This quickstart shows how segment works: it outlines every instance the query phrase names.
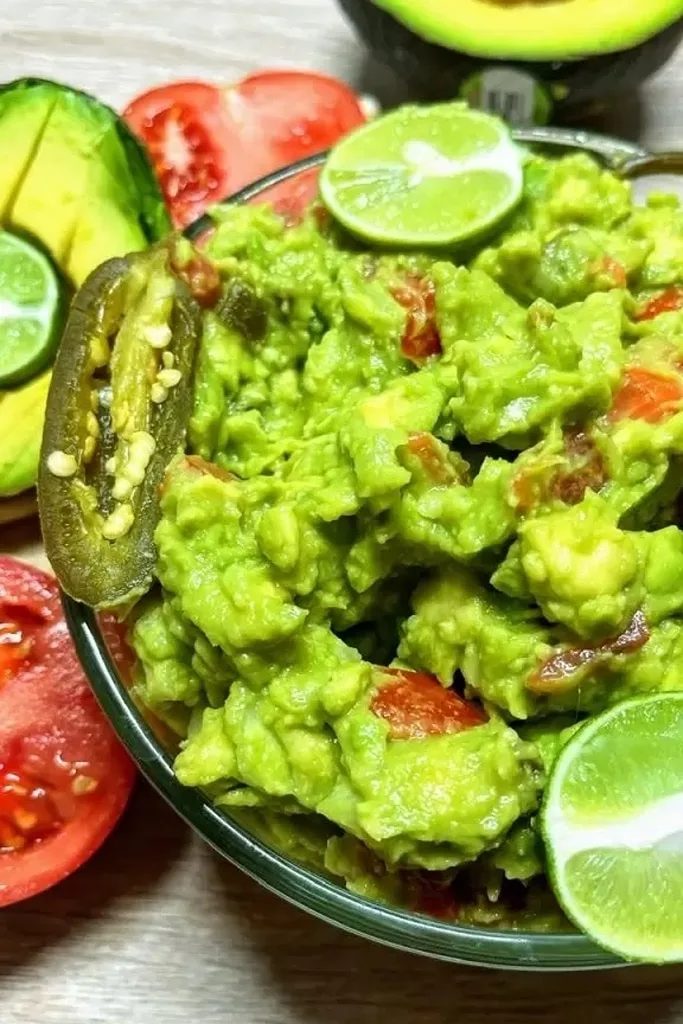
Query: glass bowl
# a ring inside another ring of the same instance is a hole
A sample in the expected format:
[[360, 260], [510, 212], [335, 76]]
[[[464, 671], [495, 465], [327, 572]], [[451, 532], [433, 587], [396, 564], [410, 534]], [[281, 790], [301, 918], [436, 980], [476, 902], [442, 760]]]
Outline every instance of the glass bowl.
[[[97, 697], [121, 739], [142, 772], [174, 809], [218, 852], [274, 892], [315, 915], [350, 932], [408, 951], [458, 963], [524, 970], [545, 971], [598, 969], [619, 966], [623, 963], [580, 934], [538, 934], [458, 926], [365, 900], [279, 854], [213, 805], [200, 791], [183, 787], [173, 775], [172, 755], [153, 731], [132, 700], [112, 660], [94, 612], [65, 595], [63, 599], [67, 621], [81, 661]], [[653, 158], [637, 145], [586, 132], [545, 128], [536, 128], [514, 133], [520, 142], [558, 152], [576, 149], [587, 151], [621, 173], [643, 179], [651, 164], [654, 175], [664, 167], [669, 174], [681, 169], [681, 158], [674, 154]], [[266, 177], [226, 200], [233, 204], [268, 198], [269, 190], [292, 177], [308, 175], [325, 161], [324, 153]], [[212, 224], [206, 216], [187, 229], [188, 237], [200, 238]]]

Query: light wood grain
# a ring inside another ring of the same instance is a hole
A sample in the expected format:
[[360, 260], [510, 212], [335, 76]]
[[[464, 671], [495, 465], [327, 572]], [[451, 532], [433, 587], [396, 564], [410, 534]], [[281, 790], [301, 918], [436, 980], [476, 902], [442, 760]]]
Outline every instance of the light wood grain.
[[[540, 1022], [603, 1024], [683, 1024], [683, 970], [630, 969], [601, 975], [537, 977], [466, 970], [411, 957], [346, 936], [286, 905], [207, 850], [145, 785], [141, 784], [126, 819], [104, 849], [77, 875], [49, 893], [2, 913], [0, 920], [0, 1024], [336, 1024], [483, 1024], [534, 1024]], [[63, 79], [92, 91], [118, 107], [145, 86], [179, 76], [229, 80], [262, 64], [309, 66], [341, 75], [389, 100], [402, 96], [402, 87], [365, 58], [329, 0], [167, 0], [163, 5], [149, 0], [2, 0], [0, 7], [0, 65], [3, 79], [29, 74]], [[683, 145], [683, 54], [648, 86], [640, 100], [626, 96], [603, 125], [662, 149]], [[0, 551], [14, 551], [41, 561], [36, 524], [0, 528]]]

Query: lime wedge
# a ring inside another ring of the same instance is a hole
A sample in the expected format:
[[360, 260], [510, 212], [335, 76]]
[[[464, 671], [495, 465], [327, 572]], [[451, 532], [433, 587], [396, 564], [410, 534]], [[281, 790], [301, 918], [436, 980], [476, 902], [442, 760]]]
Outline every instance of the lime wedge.
[[668, 693], [625, 701], [585, 724], [572, 738], [554, 764], [540, 819], [547, 849], [550, 878], [557, 897], [569, 918], [598, 943], [629, 960], [663, 963], [683, 960], [683, 717], [683, 693]]
[[36, 375], [49, 361], [59, 340], [62, 307], [60, 285], [56, 274], [49, 260], [39, 251], [27, 242], [7, 232], [0, 231], [0, 388], [15, 386]]
[[321, 197], [333, 216], [352, 232], [370, 241], [382, 244], [425, 247], [449, 245], [476, 236], [500, 221], [519, 201], [523, 185], [522, 156], [503, 121], [457, 102], [424, 106], [406, 106], [367, 124], [342, 140], [331, 153], [320, 176]]

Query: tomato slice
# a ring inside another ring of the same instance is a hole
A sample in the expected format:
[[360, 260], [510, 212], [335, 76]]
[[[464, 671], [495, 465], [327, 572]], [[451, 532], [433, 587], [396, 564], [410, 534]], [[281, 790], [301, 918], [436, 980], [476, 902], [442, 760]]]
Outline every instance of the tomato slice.
[[374, 714], [388, 722], [392, 739], [412, 739], [460, 731], [483, 724], [488, 720], [483, 710], [472, 702], [466, 700], [451, 689], [444, 688], [435, 677], [425, 672], [400, 669], [381, 668], [382, 674], [393, 677], [392, 681], [381, 686], [373, 696], [370, 706]]
[[676, 286], [671, 286], [659, 294], [651, 298], [640, 310], [634, 318], [638, 321], [643, 321], [653, 319], [666, 312], [676, 311], [683, 308], [683, 288]]
[[614, 399], [610, 415], [613, 420], [630, 419], [641, 419], [651, 423], [657, 423], [678, 411], [683, 400], [683, 379], [672, 374], [667, 374], [639, 367], [632, 367], [626, 371], [623, 382]]
[[[366, 119], [358, 97], [347, 85], [329, 76], [308, 72], [284, 70], [256, 72], [233, 86], [221, 88], [202, 82], [182, 82], [161, 86], [136, 98], [123, 113], [131, 128], [148, 146], [176, 226], [183, 227], [199, 216], [210, 205], [234, 193], [259, 178], [307, 156], [323, 151]], [[312, 171], [304, 181], [297, 177], [277, 187], [273, 200], [291, 220], [316, 195], [317, 174]]]
[[221, 90], [210, 84], [197, 81], [184, 81], [158, 87], [135, 98], [122, 114], [133, 131], [147, 146], [175, 225], [181, 229], [200, 216], [209, 204], [223, 198], [232, 190], [229, 173], [231, 153], [230, 125], [226, 113]]
[[[0, 680], [0, 907], [39, 893], [73, 872], [100, 846], [123, 812], [133, 785], [135, 770], [99, 708], [80, 667], [63, 618], [56, 581], [47, 574], [7, 556], [0, 556], [0, 617], [2, 621], [2, 676]], [[120, 629], [108, 620], [103, 628], [118, 663], [127, 656]]]
[[391, 288], [391, 293], [394, 298], [407, 312], [406, 322], [401, 344], [402, 353], [407, 358], [418, 363], [433, 355], [441, 354], [442, 348], [436, 321], [435, 294], [434, 284], [430, 279], [409, 275], [404, 281]]

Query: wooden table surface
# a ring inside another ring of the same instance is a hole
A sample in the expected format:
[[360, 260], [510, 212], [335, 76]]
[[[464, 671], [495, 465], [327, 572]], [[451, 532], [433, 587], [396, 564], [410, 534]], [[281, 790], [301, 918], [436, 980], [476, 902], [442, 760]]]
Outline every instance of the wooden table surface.
[[[530, 1024], [536, 1022], [603, 1024], [683, 1024], [683, 969], [631, 969], [600, 974], [537, 976], [469, 970], [416, 958], [345, 935], [283, 903], [206, 849], [152, 791], [141, 783], [123, 823], [105, 847], [81, 872], [49, 893], [2, 913], [0, 921], [0, 1024], [380, 1024], [434, 1024], [455, 1020], [463, 1024]], [[365, 57], [329, 0], [108, 0], [4, 0], [0, 6], [0, 66], [3, 79], [30, 74], [62, 79], [91, 91], [118, 107], [143, 87], [172, 78], [195, 77], [230, 80], [260, 64], [296, 65], [331, 71], [379, 94], [386, 102], [399, 96], [401, 87]], [[683, 143], [683, 51], [639, 98], [626, 97], [604, 126], [661, 148]], [[40, 559], [36, 528], [0, 528], [0, 549]]]

